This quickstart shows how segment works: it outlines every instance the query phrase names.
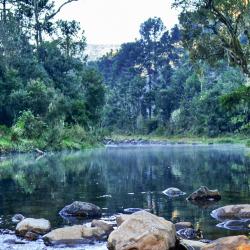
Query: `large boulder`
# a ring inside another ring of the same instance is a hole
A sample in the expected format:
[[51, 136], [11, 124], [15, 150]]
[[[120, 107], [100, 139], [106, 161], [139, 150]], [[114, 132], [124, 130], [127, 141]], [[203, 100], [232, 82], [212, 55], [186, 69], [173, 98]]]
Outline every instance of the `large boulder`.
[[21, 236], [25, 236], [27, 232], [30, 232], [43, 235], [44, 234], [46, 234], [51, 228], [50, 222], [48, 220], [44, 219], [37, 219], [31, 218], [28, 218], [24, 219], [20, 222], [17, 224], [16, 229], [15, 231], [17, 235]]
[[218, 208], [218, 209], [212, 211], [211, 216], [220, 221], [222, 221], [232, 219], [249, 219], [250, 217], [250, 204], [244, 204], [240, 205], [230, 205]]
[[85, 202], [76, 201], [71, 204], [64, 207], [59, 213], [60, 215], [64, 217], [71, 216], [79, 217], [94, 218], [100, 218], [102, 214], [101, 208], [93, 204]]
[[126, 220], [131, 216], [127, 214], [120, 214], [116, 216], [116, 222], [118, 227]]
[[243, 235], [239, 235], [241, 236], [233, 236], [220, 238], [216, 240], [211, 243], [206, 245], [207, 246], [202, 247], [202, 250], [225, 250], [244, 250], [250, 249], [250, 243], [249, 239], [245, 236]]
[[104, 240], [105, 238], [105, 231], [99, 227], [87, 227], [83, 225], [76, 225], [72, 226], [68, 226], [63, 228], [60, 228], [53, 230], [47, 234], [43, 236], [44, 243], [47, 245], [67, 244], [72, 245], [83, 243], [90, 243], [96, 240]]
[[221, 196], [218, 190], [211, 190], [204, 186], [201, 187], [190, 195], [188, 196], [187, 200], [196, 201], [212, 200], [216, 200], [216, 201], [221, 199]]
[[174, 223], [167, 221], [163, 218], [157, 216], [145, 211], [141, 211], [135, 213], [131, 215], [115, 230], [109, 235], [107, 246], [109, 250], [129, 250], [133, 249], [142, 250], [166, 250], [174, 247], [176, 243], [176, 233]]
[[181, 196], [186, 194], [186, 193], [177, 188], [173, 187], [171, 187], [167, 189], [162, 192], [164, 194], [168, 196], [169, 197], [176, 197]]

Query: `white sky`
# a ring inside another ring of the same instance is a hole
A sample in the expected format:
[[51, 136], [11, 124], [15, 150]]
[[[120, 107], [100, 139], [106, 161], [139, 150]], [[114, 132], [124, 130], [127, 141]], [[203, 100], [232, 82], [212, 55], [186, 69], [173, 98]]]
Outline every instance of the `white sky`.
[[[71, 20], [75, 19], [80, 22], [82, 27], [85, 31], [85, 34], [87, 38], [87, 42], [91, 44], [120, 44], [125, 42], [134, 41], [134, 39], [139, 37], [139, 32], [140, 24], [142, 23], [151, 17], [160, 17], [163, 21], [166, 27], [169, 29], [178, 22], [178, 15], [177, 11], [171, 8], [171, 4], [172, 0], [78, 0], [78, 2], [73, 2], [63, 8], [61, 12], [57, 17], [62, 19]], [[56, 3], [60, 3], [61, 0], [56, 0]]]

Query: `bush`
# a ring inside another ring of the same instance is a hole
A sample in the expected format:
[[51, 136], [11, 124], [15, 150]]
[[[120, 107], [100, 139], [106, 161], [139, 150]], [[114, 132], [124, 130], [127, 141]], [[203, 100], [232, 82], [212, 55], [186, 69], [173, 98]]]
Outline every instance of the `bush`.
[[35, 117], [31, 111], [29, 110], [27, 111], [23, 111], [22, 113], [17, 120], [17, 121], [13, 127], [12, 128], [12, 139], [14, 140], [18, 140], [18, 137], [23, 137], [31, 139], [35, 138], [39, 138], [46, 128], [46, 124], [42, 121], [40, 117]]

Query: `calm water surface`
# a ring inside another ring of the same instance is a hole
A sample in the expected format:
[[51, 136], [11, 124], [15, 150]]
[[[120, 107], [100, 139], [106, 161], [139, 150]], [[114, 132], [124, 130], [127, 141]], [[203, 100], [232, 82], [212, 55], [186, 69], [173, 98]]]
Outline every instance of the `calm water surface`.
[[[0, 228], [13, 228], [10, 218], [14, 213], [21, 213], [25, 216], [38, 218], [43, 217], [50, 220], [54, 228], [72, 223], [63, 219], [58, 215], [58, 211], [68, 204], [76, 200], [91, 202], [101, 207], [105, 216], [110, 216], [123, 211], [126, 208], [145, 208], [150, 209], [156, 214], [174, 222], [181, 221], [191, 221], [204, 232], [205, 238], [212, 239], [223, 236], [249, 232], [231, 231], [216, 227], [217, 222], [209, 215], [212, 210], [223, 205], [249, 203], [250, 191], [250, 158], [245, 156], [247, 151], [243, 146], [217, 145], [176, 145], [171, 146], [134, 146], [114, 147], [92, 150], [84, 152], [72, 152], [52, 153], [40, 158], [33, 154], [27, 154], [13, 155], [0, 158]], [[218, 188], [222, 195], [222, 200], [215, 204], [199, 206], [190, 203], [185, 200], [187, 196], [171, 199], [162, 194], [162, 191], [169, 187], [178, 187], [188, 195], [203, 184], [212, 189]]]

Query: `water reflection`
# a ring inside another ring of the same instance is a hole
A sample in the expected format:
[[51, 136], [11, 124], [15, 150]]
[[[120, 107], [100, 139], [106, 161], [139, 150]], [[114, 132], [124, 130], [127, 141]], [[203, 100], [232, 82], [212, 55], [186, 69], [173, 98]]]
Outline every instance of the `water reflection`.
[[[68, 152], [49, 154], [39, 159], [33, 154], [12, 155], [0, 160], [0, 215], [3, 219], [1, 227], [12, 227], [9, 217], [18, 212], [30, 217], [44, 217], [50, 219], [54, 228], [72, 222], [63, 220], [57, 213], [60, 209], [73, 201], [78, 200], [91, 202], [102, 207], [104, 215], [111, 215], [122, 211], [126, 208], [140, 208], [149, 209], [157, 214], [175, 222], [184, 220], [193, 222], [195, 226], [201, 228], [207, 238], [213, 238], [240, 233], [214, 227], [218, 223], [210, 216], [210, 212], [217, 207], [229, 204], [249, 203], [250, 171], [250, 159], [244, 156], [244, 148], [233, 146], [183, 146], [149, 147], [124, 147], [99, 149], [83, 152]], [[212, 189], [218, 189], [223, 194], [220, 202], [202, 206], [190, 203], [185, 200], [186, 196], [171, 198], [165, 196], [162, 191], [169, 187], [176, 187], [189, 194], [202, 185], [205, 185]]]

